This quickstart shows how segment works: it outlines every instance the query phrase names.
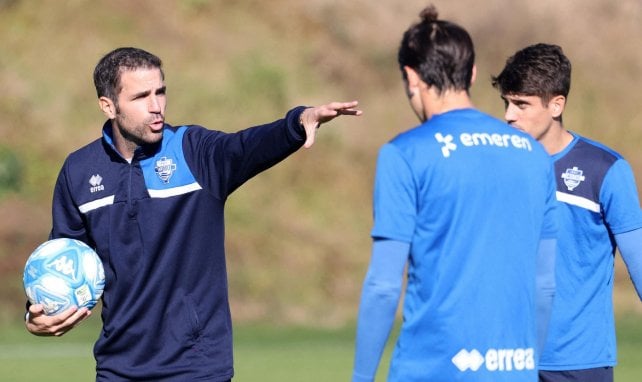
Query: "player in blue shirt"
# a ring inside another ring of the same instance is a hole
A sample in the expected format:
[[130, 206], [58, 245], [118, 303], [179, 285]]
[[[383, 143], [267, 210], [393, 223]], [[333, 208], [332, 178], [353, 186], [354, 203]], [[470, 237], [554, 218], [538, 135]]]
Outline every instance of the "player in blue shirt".
[[513, 126], [532, 135], [544, 146], [555, 162], [556, 197], [560, 216], [556, 273], [556, 292], [548, 335], [540, 362], [540, 380], [544, 382], [573, 381], [604, 382], [613, 381], [613, 367], [616, 363], [616, 342], [612, 299], [614, 275], [614, 257], [617, 245], [627, 266], [638, 295], [642, 297], [642, 217], [633, 172], [623, 157], [611, 149], [565, 129], [562, 116], [570, 89], [571, 75], [571, 64], [559, 46], [547, 44], [535, 44], [520, 50], [508, 59], [502, 72], [493, 79], [493, 84], [500, 92], [506, 106], [505, 118]]
[[536, 363], [538, 355], [537, 325], [546, 323], [553, 291], [556, 222], [552, 164], [542, 146], [529, 136], [474, 108], [468, 92], [475, 75], [473, 43], [468, 33], [458, 25], [438, 18], [433, 6], [422, 11], [420, 20], [404, 33], [398, 58], [410, 104], [422, 124], [399, 135], [382, 147], [378, 158], [374, 189], [374, 226], [371, 233], [373, 240], [371, 261], [364, 283], [359, 311], [353, 381], [373, 381], [393, 323], [402, 288], [404, 268], [407, 264], [407, 284], [403, 309], [403, 322], [390, 365], [389, 381], [421, 381], [537, 381]]
[[[250, 178], [274, 165], [300, 148], [312, 146], [318, 126], [340, 115], [360, 115], [356, 102], [335, 102], [317, 107], [296, 107], [281, 120], [233, 133], [211, 130], [195, 125], [173, 126], [165, 122], [166, 88], [160, 58], [138, 48], [119, 48], [105, 55], [96, 66], [94, 77], [100, 107], [106, 117], [102, 137], [69, 155], [62, 167], [54, 190], [52, 238], [67, 237], [83, 241], [96, 249], [104, 265], [106, 279], [101, 315], [103, 327], [94, 347], [97, 381], [229, 381], [234, 374], [231, 323], [224, 246], [224, 207], [228, 196]], [[45, 316], [41, 304], [28, 307], [26, 328], [36, 335], [62, 335], [91, 314], [86, 308], [72, 308], [54, 316]]]

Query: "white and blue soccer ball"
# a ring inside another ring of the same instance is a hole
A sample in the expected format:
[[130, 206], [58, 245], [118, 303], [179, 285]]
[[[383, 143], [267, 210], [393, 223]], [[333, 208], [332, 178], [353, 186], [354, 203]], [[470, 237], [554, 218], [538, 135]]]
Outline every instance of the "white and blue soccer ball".
[[43, 304], [46, 315], [53, 315], [61, 312], [73, 306], [93, 308], [101, 297], [104, 289], [105, 279], [103, 264], [94, 250], [81, 241], [65, 238], [60, 238], [47, 241], [35, 249], [27, 260], [24, 271], [23, 279], [25, 291], [28, 299], [32, 304]]

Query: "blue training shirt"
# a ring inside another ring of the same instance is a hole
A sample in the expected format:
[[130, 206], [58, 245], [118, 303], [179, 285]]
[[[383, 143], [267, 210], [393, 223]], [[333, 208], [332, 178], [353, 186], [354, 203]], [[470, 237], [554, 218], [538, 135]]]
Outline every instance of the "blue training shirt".
[[52, 238], [67, 237], [81, 240], [95, 248], [104, 264], [106, 280], [101, 314], [103, 327], [94, 349], [98, 381], [165, 380], [196, 381], [228, 381], [233, 375], [232, 335], [224, 245], [224, 205], [230, 193], [253, 176], [277, 163], [304, 145], [305, 133], [298, 123], [302, 107], [290, 111], [284, 119], [233, 133], [209, 130], [199, 126], [165, 126], [162, 142], [137, 149], [131, 163], [122, 158], [113, 146], [110, 121], [104, 124], [103, 137], [69, 155], [61, 170], [54, 190]]
[[418, 127], [403, 133], [381, 148], [375, 177], [373, 237], [410, 243], [407, 286], [403, 310], [403, 323], [391, 362], [389, 381], [537, 381], [535, 282], [538, 246], [542, 238], [555, 238], [556, 226], [552, 163], [542, 146], [529, 136], [492, 117], [473, 109], [460, 109], [437, 115]]
[[560, 220], [556, 274], [556, 290], [548, 337], [540, 363], [543, 370], [572, 370], [616, 365], [616, 340], [612, 297], [614, 276], [615, 235], [642, 228], [642, 218], [634, 176], [629, 164], [616, 152], [601, 144], [573, 133], [574, 138], [567, 148], [554, 156]]

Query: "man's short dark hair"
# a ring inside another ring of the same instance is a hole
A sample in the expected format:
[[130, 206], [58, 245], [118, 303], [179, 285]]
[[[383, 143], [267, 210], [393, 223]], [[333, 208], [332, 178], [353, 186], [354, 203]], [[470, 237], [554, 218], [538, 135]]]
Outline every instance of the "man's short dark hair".
[[127, 70], [134, 70], [142, 68], [148, 69], [157, 68], [161, 70], [161, 75], [164, 77], [162, 69], [162, 62], [160, 58], [148, 52], [138, 48], [128, 47], [122, 47], [114, 50], [105, 55], [97, 64], [94, 71], [94, 82], [98, 97], [107, 97], [117, 104], [117, 96], [121, 90], [120, 81], [122, 71]]
[[511, 94], [531, 96], [537, 96], [546, 102], [558, 95], [568, 97], [571, 81], [571, 63], [558, 45], [539, 43], [525, 48], [517, 52], [507, 60], [504, 68], [498, 76], [492, 78], [492, 85], [503, 94]]
[[473, 43], [471, 38], [467, 31], [458, 25], [448, 21], [438, 19], [438, 15], [435, 7], [431, 4], [420, 13], [421, 21], [413, 25], [404, 33], [398, 53], [398, 61], [405, 80], [407, 80], [403, 67], [407, 66], [415, 70], [426, 84], [433, 87], [440, 93], [446, 90], [468, 90], [471, 84], [475, 55]]

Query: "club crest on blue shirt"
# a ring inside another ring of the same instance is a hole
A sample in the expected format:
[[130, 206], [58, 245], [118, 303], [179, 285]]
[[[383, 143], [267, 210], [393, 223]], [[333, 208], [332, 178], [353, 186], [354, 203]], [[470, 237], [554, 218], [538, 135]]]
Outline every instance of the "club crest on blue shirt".
[[165, 184], [169, 183], [169, 180], [173, 174], [176, 169], [176, 164], [174, 164], [172, 158], [162, 157], [156, 161], [155, 171], [159, 177]]
[[564, 183], [567, 187], [569, 191], [573, 191], [581, 182], [585, 180], [585, 176], [583, 176], [583, 171], [578, 169], [578, 167], [573, 167], [572, 169], [568, 168], [561, 176], [562, 179], [564, 179]]

